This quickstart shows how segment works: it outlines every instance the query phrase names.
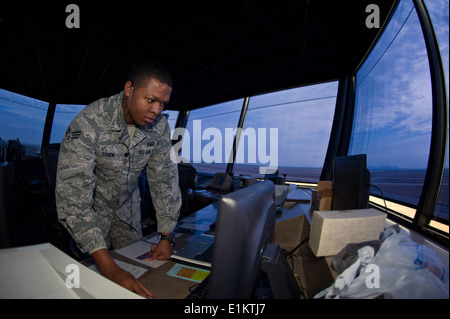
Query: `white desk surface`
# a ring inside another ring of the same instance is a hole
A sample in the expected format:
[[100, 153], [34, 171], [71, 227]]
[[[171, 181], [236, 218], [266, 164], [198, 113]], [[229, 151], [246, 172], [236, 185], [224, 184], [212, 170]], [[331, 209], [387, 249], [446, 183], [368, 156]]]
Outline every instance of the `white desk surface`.
[[[133, 299], [141, 297], [107, 279], [73, 259], [49, 243], [37, 245], [4, 249], [0, 250], [0, 299], [15, 299], [17, 298], [28, 299], [36, 298], [41, 299], [69, 299], [92, 298], [110, 298]], [[80, 288], [69, 288], [66, 284], [66, 280], [68, 276], [74, 274], [73, 270], [65, 271], [68, 265], [77, 265], [79, 270]]]

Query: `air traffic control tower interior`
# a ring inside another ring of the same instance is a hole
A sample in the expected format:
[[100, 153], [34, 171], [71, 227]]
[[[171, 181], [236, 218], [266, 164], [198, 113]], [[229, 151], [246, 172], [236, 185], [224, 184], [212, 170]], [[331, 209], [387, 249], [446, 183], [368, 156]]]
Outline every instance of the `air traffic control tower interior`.
[[[341, 272], [332, 261], [344, 247], [326, 254], [327, 228], [342, 227], [331, 224], [336, 216], [324, 213], [345, 210], [369, 212], [351, 221], [372, 229], [379, 213], [386, 217], [384, 226], [396, 225], [443, 255], [448, 298], [449, 191], [448, 116], [449, 53], [448, 48], [449, 17], [447, 0], [356, 0], [346, 1], [304, 0], [265, 2], [247, 0], [219, 2], [109, 3], [99, 4], [62, 1], [49, 5], [38, 3], [0, 3], [0, 66], [0, 249], [13, 257], [11, 250], [49, 243], [78, 262], [88, 260], [58, 219], [54, 195], [58, 154], [69, 124], [91, 102], [123, 92], [128, 74], [143, 60], [156, 61], [167, 68], [174, 80], [170, 98], [162, 112], [170, 128], [170, 137], [178, 163], [179, 185], [182, 197], [175, 247], [180, 249], [201, 231], [218, 237], [213, 249], [225, 251], [224, 236], [226, 220], [216, 215], [222, 211], [237, 211], [240, 204], [232, 205], [227, 200], [243, 201], [244, 196], [273, 197], [273, 207], [268, 204], [263, 208], [273, 214], [274, 223], [261, 228], [260, 240], [268, 250], [254, 260], [266, 266], [253, 270], [252, 275], [264, 273], [272, 279], [271, 297], [312, 299], [330, 286]], [[158, 221], [144, 170], [138, 182], [141, 199], [141, 225], [144, 238], [150, 240], [157, 231]], [[181, 261], [175, 256], [163, 268], [172, 288], [158, 294], [164, 298], [198, 297], [189, 283], [175, 284], [182, 279], [167, 275]], [[209, 263], [191, 268], [210, 272], [208, 288], [224, 281]], [[310, 279], [309, 272], [315, 268], [328, 271], [325, 280]], [[150, 283], [162, 274], [151, 267], [142, 277]], [[211, 290], [202, 297], [222, 296]], [[214, 252], [211, 261], [219, 260], [219, 252]], [[254, 190], [269, 185], [274, 189]], [[143, 263], [125, 260], [139, 267]], [[392, 296], [386, 292], [374, 297]], [[286, 283], [275, 287], [274, 281]], [[255, 297], [255, 286], [249, 296]]]

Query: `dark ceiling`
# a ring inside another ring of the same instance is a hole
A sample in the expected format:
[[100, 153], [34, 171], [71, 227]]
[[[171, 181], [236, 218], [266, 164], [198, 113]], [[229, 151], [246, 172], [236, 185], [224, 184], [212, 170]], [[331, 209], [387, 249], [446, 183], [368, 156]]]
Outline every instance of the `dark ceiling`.
[[[336, 79], [344, 74], [353, 72], [362, 60], [378, 34], [379, 29], [370, 29], [365, 26], [367, 4], [374, 3], [380, 7], [381, 24], [386, 19], [395, 0], [356, 0], [334, 1], [313, 0], [287, 1], [216, 1], [205, 2], [191, 1], [158, 2], [153, 1], [123, 2], [115, 1], [108, 3], [72, 1], [59, 1], [48, 4], [43, 1], [0, 4], [0, 66], [0, 88], [49, 102], [73, 104], [87, 104], [99, 98], [118, 93], [123, 87], [124, 80], [133, 63], [145, 58], [160, 62], [170, 70], [174, 79], [174, 89], [169, 109], [195, 108], [273, 90]], [[80, 10], [80, 29], [68, 29], [64, 23], [68, 15], [65, 11], [68, 3], [77, 3]]]

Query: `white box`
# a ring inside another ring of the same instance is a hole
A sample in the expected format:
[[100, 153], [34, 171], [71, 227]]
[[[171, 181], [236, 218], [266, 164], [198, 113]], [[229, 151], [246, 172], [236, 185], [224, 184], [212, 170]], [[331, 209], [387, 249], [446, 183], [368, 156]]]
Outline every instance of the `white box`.
[[379, 239], [380, 233], [384, 231], [386, 219], [386, 214], [372, 208], [368, 209], [350, 210], [318, 211], [314, 211], [312, 221], [309, 244], [312, 250], [316, 256], [330, 256], [335, 255], [341, 251], [348, 243], [356, 243]]

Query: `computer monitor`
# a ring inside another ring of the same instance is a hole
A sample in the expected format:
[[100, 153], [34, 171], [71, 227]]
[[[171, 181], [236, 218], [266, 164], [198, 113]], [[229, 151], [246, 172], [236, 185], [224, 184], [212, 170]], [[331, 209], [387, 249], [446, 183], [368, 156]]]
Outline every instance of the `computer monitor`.
[[[208, 299], [247, 299], [253, 297], [257, 286], [264, 274], [262, 267], [265, 252], [267, 252], [266, 264], [269, 262], [267, 274], [270, 278], [273, 272], [269, 269], [277, 269], [274, 273], [290, 274], [288, 280], [293, 278], [292, 272], [288, 267], [284, 256], [279, 257], [279, 246], [271, 243], [274, 231], [276, 213], [274, 201], [274, 184], [270, 181], [263, 181], [222, 197], [218, 203], [215, 239], [212, 258], [212, 264], [208, 290]], [[270, 284], [278, 287], [278, 282]], [[284, 290], [285, 284], [280, 290]]]
[[371, 176], [370, 172], [367, 168], [366, 154], [360, 154], [358, 155], [344, 156], [334, 158], [333, 165], [332, 194], [332, 210], [361, 209], [368, 208], [369, 203], [370, 183]]

